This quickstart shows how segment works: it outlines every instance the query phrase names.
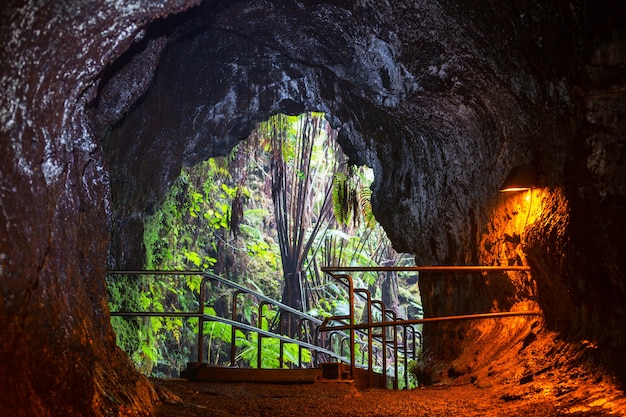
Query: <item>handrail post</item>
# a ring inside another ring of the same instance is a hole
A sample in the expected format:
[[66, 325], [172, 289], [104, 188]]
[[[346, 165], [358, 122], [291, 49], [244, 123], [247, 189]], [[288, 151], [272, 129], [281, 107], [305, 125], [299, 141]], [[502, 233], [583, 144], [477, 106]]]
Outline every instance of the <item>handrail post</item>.
[[[394, 390], [398, 390], [398, 354], [397, 331], [397, 324], [392, 325], [393, 343], [394, 365], [394, 375], [393, 386]], [[393, 310], [386, 310], [386, 314], [387, 312], [391, 317], [391, 322], [395, 323], [397, 319], [396, 314]]]
[[[387, 386], [387, 328], [383, 326], [384, 327], [380, 327], [382, 333], [373, 335], [381, 337], [382, 351], [382, 362], [381, 364], [382, 368], [382, 372], [385, 383], [385, 389]], [[372, 304], [378, 305], [381, 311], [381, 322], [384, 324], [386, 316], [385, 312], [386, 308], [384, 303], [379, 300], [372, 300]]]
[[[341, 357], [345, 357], [344, 342], [348, 337], [338, 331], [332, 331], [332, 330], [328, 332], [328, 346], [327, 350], [333, 351], [335, 350], [335, 346], [333, 343], [333, 337], [336, 336], [335, 341], [337, 349], [339, 350], [339, 354]], [[337, 356], [335, 361], [339, 362], [340, 360]]]
[[[373, 328], [369, 327], [368, 330], [368, 371], [369, 387], [371, 388], [373, 385], [373, 379], [374, 375], [373, 366]], [[372, 314], [371, 304], [372, 300], [370, 291], [367, 289], [355, 289], [355, 292], [361, 292], [366, 294], [366, 298], [367, 316], [368, 323], [371, 323], [373, 319]]]
[[[419, 345], [420, 349], [423, 349], [423, 339], [422, 332], [420, 331], [416, 331], [416, 335], [418, 336], [419, 340]], [[417, 358], [415, 353], [415, 355], [414, 360], [418, 359]], [[417, 352], [417, 350], [414, 351]]]
[[[262, 340], [263, 336], [261, 334], [257, 334], [257, 369], [262, 369]], [[263, 329], [263, 307], [269, 304], [263, 300], [259, 305], [257, 325], [258, 329]]]
[[417, 338], [419, 335], [420, 342], [420, 346], [419, 344], [420, 350], [422, 346], [421, 341], [421, 332], [417, 331], [413, 325], [409, 325], [412, 332], [412, 347], [413, 351], [412, 352], [414, 361], [417, 360]]
[[[230, 362], [231, 366], [235, 366], [236, 360], [236, 330], [235, 326], [231, 326], [231, 341]], [[237, 298], [240, 294], [245, 293], [241, 290], [237, 290], [232, 294], [231, 307], [231, 318], [233, 322], [237, 321]]]
[[[279, 339], [279, 368], [283, 368], [283, 362], [284, 350], [283, 341]], [[279, 332], [281, 335], [285, 334], [284, 329], [284, 325], [283, 321], [284, 319], [283, 315], [284, 311], [283, 309], [279, 310]], [[289, 321], [287, 324], [289, 329], [291, 329], [291, 320], [290, 315], [288, 319]]]
[[[416, 331], [413, 325], [404, 323], [401, 325], [403, 330], [404, 364], [404, 371], [405, 389], [409, 389], [409, 352], [412, 356], [413, 360], [416, 360]], [[411, 343], [411, 349], [409, 349], [409, 339]]]
[[[350, 327], [355, 325], [355, 323], [354, 286], [353, 280], [351, 276], [346, 274], [342, 274], [338, 275], [331, 274], [332, 277], [339, 280], [344, 278], [348, 283], [349, 312], [349, 317], [340, 316], [343, 318], [348, 318]], [[351, 377], [354, 378], [356, 374], [355, 340], [356, 335], [356, 331], [354, 328], [350, 328], [349, 332], [350, 334], [350, 367]], [[334, 318], [340, 318], [339, 316]]]
[[208, 278], [204, 276], [201, 281], [199, 295], [199, 306], [198, 317], [199, 323], [197, 341], [197, 360], [199, 366], [203, 363], [203, 341], [204, 335], [203, 331], [204, 327], [204, 311], [205, 289], [205, 285]]
[[[313, 340], [316, 345], [321, 346], [322, 346], [322, 342], [321, 340], [322, 336], [322, 332], [320, 332], [320, 328], [321, 327], [317, 326], [314, 329], [314, 336]], [[313, 358], [314, 356], [313, 366], [315, 367], [319, 366], [320, 362], [320, 358], [319, 353], [315, 350]]]
[[405, 385], [405, 389], [409, 389], [409, 381], [408, 370], [409, 366], [408, 349], [408, 332], [407, 330], [409, 326], [404, 324], [403, 328], [404, 346], [404, 373]]
[[[328, 344], [327, 346], [328, 350], [334, 350], [333, 347], [333, 336], [338, 333], [337, 332], [331, 331], [328, 334]], [[341, 351], [340, 354], [341, 356]]]
[[[352, 277], [349, 275], [339, 275], [348, 281], [349, 291], [349, 321], [350, 325], [355, 325], [355, 316], [354, 293], [354, 285]], [[356, 330], [353, 327], [350, 330], [350, 365], [351, 377], [355, 379], [356, 371], [355, 343]]]
[[[309, 334], [308, 330], [307, 329], [309, 321], [307, 318], [301, 318], [298, 320], [299, 324], [299, 335], [298, 340], [302, 341], [301, 338], [302, 338], [304, 334], [305, 336]], [[298, 350], [298, 368], [302, 368], [302, 345], [298, 345], [299, 349]], [[307, 337], [305, 341], [309, 344], [311, 342], [310, 337]]]
[[[297, 340], [301, 341], [301, 338], [303, 333], [303, 329], [304, 321], [307, 319], [298, 319], [298, 336]], [[302, 369], [302, 346], [298, 344], [298, 366], [297, 364], [298, 369]]]

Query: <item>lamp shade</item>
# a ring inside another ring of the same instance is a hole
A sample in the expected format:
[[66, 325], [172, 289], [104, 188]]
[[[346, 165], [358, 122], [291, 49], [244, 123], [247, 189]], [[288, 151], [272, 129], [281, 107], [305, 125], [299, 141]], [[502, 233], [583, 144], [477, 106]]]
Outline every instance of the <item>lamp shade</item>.
[[506, 178], [499, 191], [503, 192], [522, 191], [531, 189], [537, 186], [536, 179], [536, 172], [533, 165], [521, 165], [513, 168]]

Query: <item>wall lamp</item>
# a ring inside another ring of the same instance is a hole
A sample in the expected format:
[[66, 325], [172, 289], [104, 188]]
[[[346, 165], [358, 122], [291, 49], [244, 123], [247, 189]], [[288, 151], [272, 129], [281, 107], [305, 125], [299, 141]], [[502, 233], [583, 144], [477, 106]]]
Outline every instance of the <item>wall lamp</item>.
[[509, 192], [530, 190], [531, 189], [537, 187], [536, 172], [534, 165], [520, 165], [512, 168], [501, 187], [499, 192]]

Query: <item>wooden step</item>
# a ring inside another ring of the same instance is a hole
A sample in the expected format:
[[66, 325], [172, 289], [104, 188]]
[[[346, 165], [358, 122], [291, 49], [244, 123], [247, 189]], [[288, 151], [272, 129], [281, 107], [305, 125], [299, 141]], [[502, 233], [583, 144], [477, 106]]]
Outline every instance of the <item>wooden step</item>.
[[189, 364], [186, 371], [180, 374], [182, 378], [200, 382], [249, 383], [301, 384], [326, 383], [345, 383], [353, 385], [358, 388], [384, 388], [386, 385], [384, 376], [376, 373], [370, 376], [366, 370], [356, 368], [356, 374], [352, 376], [349, 373], [349, 366], [341, 363], [329, 363], [321, 364], [319, 368], [297, 369], [260, 369], [227, 367], [203, 364], [199, 366], [195, 364]]
[[303, 384], [312, 383], [321, 378], [321, 369], [264, 369], [236, 368], [209, 366], [202, 366], [197, 368], [195, 375], [192, 379], [196, 381], [213, 382], [242, 382], [265, 383], [290, 384]]

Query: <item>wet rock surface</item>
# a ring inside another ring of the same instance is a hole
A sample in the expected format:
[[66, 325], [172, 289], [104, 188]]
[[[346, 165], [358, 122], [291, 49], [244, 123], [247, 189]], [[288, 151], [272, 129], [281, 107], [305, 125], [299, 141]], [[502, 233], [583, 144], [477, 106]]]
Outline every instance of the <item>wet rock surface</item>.
[[[398, 250], [414, 253], [418, 264], [529, 264], [533, 274], [512, 274], [488, 278], [430, 277], [420, 282], [427, 315], [461, 314], [489, 310], [542, 308], [546, 322], [536, 340], [552, 340], [552, 330], [569, 343], [567, 358], [605, 369], [626, 381], [624, 311], [626, 260], [621, 253], [626, 191], [624, 112], [626, 15], [622, 1], [548, 3], [537, 1], [507, 3], [414, 1], [410, 2], [222, 1], [170, 1], [100, 2], [91, 6], [8, 1], [0, 12], [0, 79], [3, 92], [0, 96], [0, 375], [0, 411], [20, 415], [132, 415], [149, 414], [156, 396], [148, 381], [134, 372], [127, 358], [116, 348], [108, 319], [104, 278], [107, 267], [141, 267], [141, 218], [156, 206], [181, 167], [226, 152], [247, 134], [255, 122], [275, 112], [324, 111], [341, 133], [342, 145], [354, 163], [366, 163], [375, 169], [374, 210]], [[474, 348], [477, 340], [494, 345], [502, 358], [519, 326], [472, 324], [428, 326], [425, 330], [427, 370], [434, 382], [479, 372]], [[542, 188], [530, 200], [498, 194], [498, 188], [511, 166], [531, 162], [537, 167]]]
[[143, 6], [116, 4], [86, 6], [79, 4], [47, 4], [9, 1], [3, 4], [0, 15], [0, 81], [2, 88], [0, 99], [0, 314], [0, 415], [24, 416], [115, 415], [126, 412], [137, 415], [151, 413], [156, 396], [147, 379], [136, 372], [125, 354], [115, 347], [115, 339], [109, 321], [104, 278], [109, 241], [110, 189], [101, 146], [94, 136], [86, 107], [95, 96], [98, 77], [107, 65], [128, 47], [142, 27], [157, 16], [182, 11], [184, 5], [171, 2]]

